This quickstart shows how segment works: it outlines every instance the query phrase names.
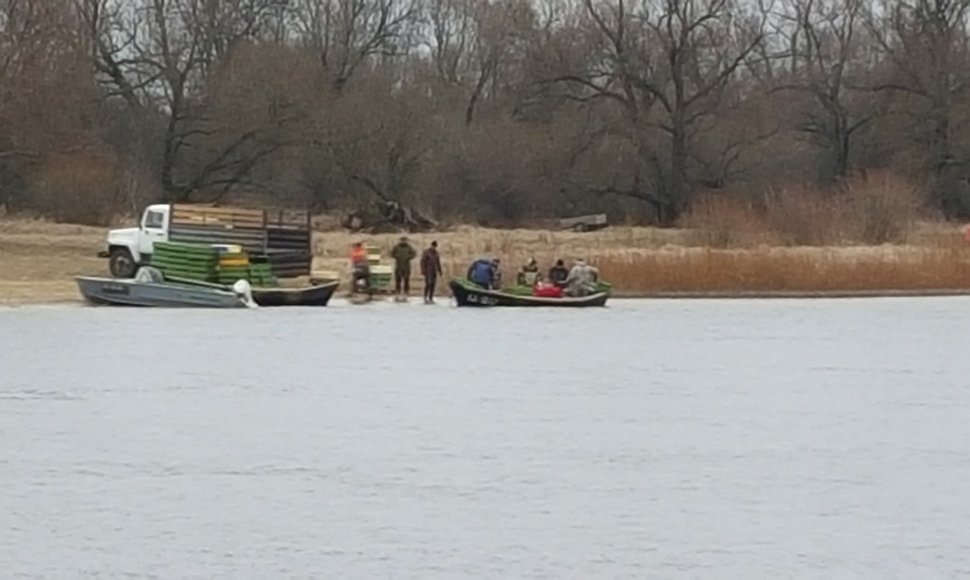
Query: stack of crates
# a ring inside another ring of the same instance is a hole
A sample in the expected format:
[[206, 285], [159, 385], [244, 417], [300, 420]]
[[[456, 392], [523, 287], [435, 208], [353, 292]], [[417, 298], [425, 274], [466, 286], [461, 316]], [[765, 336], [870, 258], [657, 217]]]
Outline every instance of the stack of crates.
[[252, 285], [259, 287], [271, 287], [276, 286], [278, 282], [273, 272], [272, 267], [268, 259], [252, 259], [249, 268], [249, 280]]
[[277, 282], [267, 258], [251, 257], [240, 245], [226, 244], [214, 245], [172, 242], [156, 242], [150, 264], [160, 270], [164, 277], [230, 285], [241, 279], [248, 280], [253, 286], [270, 287], [275, 286]]
[[173, 242], [155, 242], [150, 265], [160, 270], [165, 278], [179, 278], [207, 282], [216, 282], [219, 253], [217, 249], [207, 245]]
[[375, 246], [367, 246], [368, 261], [370, 268], [369, 284], [371, 288], [379, 292], [390, 292], [392, 288], [393, 276], [393, 267], [381, 263], [382, 258], [380, 248]]
[[242, 278], [248, 281], [254, 286], [261, 287], [272, 287], [278, 285], [268, 258], [264, 257], [251, 257], [242, 247], [234, 245], [222, 245], [216, 247], [220, 253], [217, 275], [218, 282], [225, 285], [231, 285]]
[[231, 285], [239, 279], [249, 279], [250, 260], [248, 255], [240, 245], [217, 245], [213, 247], [219, 252], [219, 258], [216, 278], [219, 283], [227, 285]]

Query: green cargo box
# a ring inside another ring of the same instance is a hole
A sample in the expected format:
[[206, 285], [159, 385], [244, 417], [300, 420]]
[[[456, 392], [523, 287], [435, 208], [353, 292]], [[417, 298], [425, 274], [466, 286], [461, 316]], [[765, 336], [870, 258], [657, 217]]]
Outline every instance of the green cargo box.
[[174, 268], [185, 269], [214, 272], [217, 269], [205, 264], [187, 263], [189, 262], [183, 263], [164, 260], [159, 260], [151, 259], [150, 265], [161, 268]]
[[202, 266], [176, 264], [152, 261], [150, 265], [162, 270], [171, 269], [193, 271], [199, 273], [206, 273], [211, 274], [215, 272], [215, 269]]
[[216, 269], [215, 265], [203, 262], [196, 262], [188, 261], [152, 258], [149, 264], [162, 267], [179, 267], [193, 269], [199, 269], [214, 270]]
[[213, 255], [191, 254], [176, 254], [165, 252], [160, 252], [152, 255], [153, 258], [176, 261], [193, 262], [198, 262], [210, 264], [219, 264], [218, 257]]

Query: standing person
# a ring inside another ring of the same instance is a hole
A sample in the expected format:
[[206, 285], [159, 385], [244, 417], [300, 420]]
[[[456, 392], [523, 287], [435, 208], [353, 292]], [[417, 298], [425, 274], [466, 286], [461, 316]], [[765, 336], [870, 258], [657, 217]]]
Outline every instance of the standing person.
[[395, 263], [395, 291], [398, 297], [407, 297], [410, 290], [410, 284], [411, 262], [416, 257], [416, 253], [414, 249], [409, 243], [408, 238], [404, 235], [392, 250], [391, 255]]
[[442, 268], [439, 254], [437, 248], [438, 246], [437, 241], [432, 241], [429, 248], [425, 249], [422, 254], [420, 264], [422, 274], [425, 280], [424, 295], [424, 299], [425, 303], [430, 304], [434, 303], [436, 284], [438, 276], [442, 274]]

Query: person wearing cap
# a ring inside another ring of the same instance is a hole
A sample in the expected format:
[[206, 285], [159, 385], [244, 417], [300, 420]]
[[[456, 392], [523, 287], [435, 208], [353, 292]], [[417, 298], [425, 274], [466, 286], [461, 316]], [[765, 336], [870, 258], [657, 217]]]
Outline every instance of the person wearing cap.
[[398, 296], [404, 296], [408, 296], [410, 289], [410, 283], [411, 263], [416, 256], [416, 252], [409, 242], [405, 235], [394, 247], [391, 252], [391, 256], [394, 260], [395, 266], [394, 274], [395, 278], [395, 291]]
[[437, 249], [438, 245], [437, 241], [432, 241], [429, 247], [423, 251], [420, 262], [421, 272], [425, 280], [424, 295], [425, 303], [429, 304], [434, 303], [437, 279], [442, 273], [442, 268], [439, 254]]
[[582, 258], [577, 258], [564, 283], [565, 289], [565, 294], [572, 297], [580, 297], [595, 293], [596, 289], [596, 282], [598, 278], [598, 270], [595, 268], [586, 264]]

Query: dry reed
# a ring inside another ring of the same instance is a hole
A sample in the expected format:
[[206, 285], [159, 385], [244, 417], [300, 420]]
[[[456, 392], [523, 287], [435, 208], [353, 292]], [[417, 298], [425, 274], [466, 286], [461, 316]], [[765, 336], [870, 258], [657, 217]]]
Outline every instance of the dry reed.
[[602, 257], [598, 262], [604, 277], [622, 291], [643, 294], [662, 292], [760, 292], [788, 291], [807, 292], [870, 291], [875, 290], [909, 291], [951, 289], [970, 289], [970, 249], [952, 248], [888, 247], [831, 248], [765, 248], [749, 250], [689, 249]]

